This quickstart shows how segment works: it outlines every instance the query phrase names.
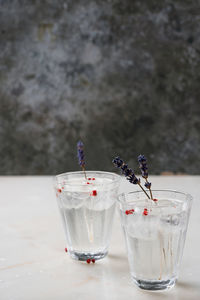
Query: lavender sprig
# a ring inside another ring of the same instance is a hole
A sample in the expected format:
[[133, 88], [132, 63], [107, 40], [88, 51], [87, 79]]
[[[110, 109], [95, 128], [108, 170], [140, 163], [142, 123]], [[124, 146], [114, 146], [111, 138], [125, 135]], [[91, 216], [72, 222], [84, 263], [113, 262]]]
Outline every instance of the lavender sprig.
[[84, 173], [86, 180], [87, 178], [85, 170], [85, 159], [84, 150], [84, 146], [82, 142], [83, 141], [79, 141], [77, 144], [77, 154], [79, 162], [80, 167], [81, 165], [82, 170]]
[[121, 169], [122, 174], [124, 174], [126, 178], [129, 182], [134, 184], [138, 184], [140, 187], [144, 192], [149, 199], [150, 199], [149, 195], [146, 192], [142, 186], [141, 187], [140, 179], [138, 179], [135, 175], [133, 170], [129, 168], [128, 169], [128, 165], [124, 163], [124, 161], [119, 157], [115, 157], [112, 162], [113, 162], [113, 163], [116, 167]]
[[141, 171], [142, 175], [142, 176], [145, 180], [146, 181], [144, 185], [148, 190], [149, 188], [150, 196], [151, 194], [151, 198], [153, 201], [153, 197], [151, 189], [151, 184], [148, 180], [147, 177], [148, 179], [148, 173], [147, 160], [145, 156], [140, 154], [138, 157], [139, 167]]

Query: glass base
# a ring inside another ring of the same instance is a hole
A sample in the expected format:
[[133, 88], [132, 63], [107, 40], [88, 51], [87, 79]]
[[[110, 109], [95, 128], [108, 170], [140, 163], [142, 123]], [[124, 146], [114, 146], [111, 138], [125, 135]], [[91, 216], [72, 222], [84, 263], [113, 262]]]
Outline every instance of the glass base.
[[105, 257], [108, 253], [108, 251], [104, 252], [92, 253], [82, 253], [73, 251], [69, 251], [69, 253], [72, 259], [73, 259], [81, 261], [87, 261], [89, 259], [93, 260], [91, 259], [99, 260]]
[[165, 290], [172, 288], [175, 284], [176, 280], [176, 278], [174, 278], [167, 280], [157, 280], [153, 281], [140, 280], [132, 277], [133, 282], [140, 288], [144, 290], [154, 291]]

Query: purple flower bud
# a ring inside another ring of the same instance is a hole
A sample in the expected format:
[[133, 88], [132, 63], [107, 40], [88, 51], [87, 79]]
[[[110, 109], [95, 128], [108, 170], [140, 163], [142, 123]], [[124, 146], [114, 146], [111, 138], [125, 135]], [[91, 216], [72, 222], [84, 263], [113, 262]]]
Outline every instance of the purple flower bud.
[[77, 154], [79, 162], [79, 165], [84, 168], [85, 166], [84, 150], [84, 146], [82, 142], [83, 141], [79, 141], [77, 144]]
[[121, 168], [122, 175], [123, 174], [124, 174], [126, 178], [130, 182], [134, 184], [139, 184], [140, 182], [140, 181], [135, 175], [132, 169], [128, 168], [128, 165], [124, 163], [124, 161], [119, 157], [117, 157], [112, 161], [116, 167]]
[[138, 162], [142, 164], [146, 163], [147, 161], [145, 156], [140, 154], [138, 157]]
[[145, 156], [143, 155], [139, 155], [138, 157], [139, 167], [141, 171], [143, 179], [144, 178], [148, 178], [148, 173], [147, 160]]
[[144, 178], [148, 178], [148, 173], [146, 169], [143, 169], [141, 168], [142, 177]]
[[132, 174], [129, 178], [126, 179], [128, 179], [130, 183], [137, 184], [141, 183], [140, 182], [140, 178], [139, 180], [135, 175], [136, 174]]
[[121, 167], [122, 173], [126, 176], [130, 176], [131, 175], [133, 171], [130, 169], [129, 169], [127, 164], [123, 164]]
[[120, 159], [120, 157], [115, 157], [112, 162], [113, 162], [114, 165], [119, 168], [123, 165], [123, 160]]
[[147, 182], [143, 185], [148, 189], [152, 188], [151, 187], [151, 183], [150, 182]]

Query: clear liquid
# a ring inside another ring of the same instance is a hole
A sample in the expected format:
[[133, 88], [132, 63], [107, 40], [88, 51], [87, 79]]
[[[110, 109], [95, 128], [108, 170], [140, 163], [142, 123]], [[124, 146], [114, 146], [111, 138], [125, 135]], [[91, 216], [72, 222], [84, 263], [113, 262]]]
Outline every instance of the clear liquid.
[[132, 277], [138, 280], [138, 279], [146, 281], [166, 280], [177, 276], [177, 271], [182, 255], [185, 239], [187, 218], [185, 212], [180, 210], [177, 203], [173, 202], [173, 203], [170, 202], [168, 213], [165, 207], [165, 215], [163, 211], [156, 208], [156, 213], [148, 216], [143, 216], [142, 213], [128, 216], [124, 224], [124, 229], [128, 254], [129, 263]]
[[[78, 179], [76, 178], [67, 182], [70, 184], [61, 187], [61, 193], [59, 193], [58, 202], [62, 218], [67, 240], [67, 245], [69, 252], [82, 253], [88, 253], [93, 254], [103, 252], [107, 252], [111, 235], [112, 224], [114, 216], [116, 199], [116, 187], [108, 187], [111, 180], [107, 179], [97, 178], [94, 180], [85, 180], [84, 178]], [[93, 191], [96, 191], [95, 195], [93, 195]]]
[[103, 252], [107, 251], [110, 239], [111, 233], [112, 222], [115, 210], [115, 204], [111, 204], [113, 205], [105, 209], [97, 210], [88, 208], [84, 205], [78, 208], [63, 209], [63, 219], [65, 225], [67, 238], [69, 247], [75, 252], [83, 253], [94, 253]]

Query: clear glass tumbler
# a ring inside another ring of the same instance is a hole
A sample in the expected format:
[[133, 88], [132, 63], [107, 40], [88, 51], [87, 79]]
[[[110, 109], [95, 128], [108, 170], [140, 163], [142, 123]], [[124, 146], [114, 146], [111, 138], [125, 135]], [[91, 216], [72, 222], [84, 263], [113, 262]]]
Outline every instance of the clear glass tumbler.
[[132, 281], [139, 287], [146, 290], [164, 290], [173, 286], [177, 278], [183, 251], [188, 223], [192, 201], [192, 197], [188, 194], [180, 192], [168, 190], [152, 190], [155, 201], [151, 200], [145, 198], [145, 194], [141, 191], [127, 193], [119, 195], [119, 203], [122, 227], [124, 232]]
[[71, 257], [77, 260], [84, 261], [95, 259], [96, 260], [103, 258], [107, 255], [111, 236], [112, 226], [114, 216], [120, 177], [119, 175], [113, 173], [97, 171], [86, 171], [86, 178], [83, 171], [79, 172], [72, 172], [61, 174], [56, 176], [55, 184], [57, 200], [63, 223], [66, 235], [68, 251]]

